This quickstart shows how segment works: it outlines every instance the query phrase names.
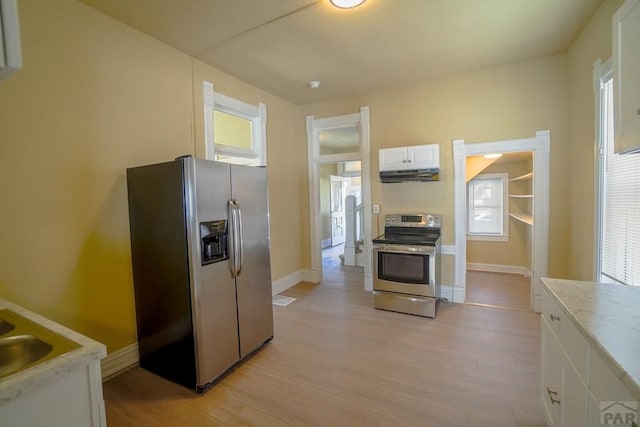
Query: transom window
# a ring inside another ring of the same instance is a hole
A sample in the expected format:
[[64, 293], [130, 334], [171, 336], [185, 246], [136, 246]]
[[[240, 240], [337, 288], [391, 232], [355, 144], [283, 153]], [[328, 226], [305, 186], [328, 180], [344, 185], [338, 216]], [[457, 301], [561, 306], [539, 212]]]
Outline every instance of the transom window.
[[230, 163], [254, 166], [266, 166], [266, 104], [260, 103], [256, 106], [251, 105], [230, 97], [215, 92], [213, 84], [205, 81], [203, 85], [205, 120], [206, 159], [215, 160]]

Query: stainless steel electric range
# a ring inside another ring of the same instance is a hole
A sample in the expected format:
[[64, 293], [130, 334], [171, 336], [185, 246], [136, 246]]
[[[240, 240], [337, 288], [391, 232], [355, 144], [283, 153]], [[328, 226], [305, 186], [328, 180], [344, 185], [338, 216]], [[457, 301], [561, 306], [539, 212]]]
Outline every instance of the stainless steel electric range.
[[373, 264], [374, 268], [373, 283], [373, 300], [374, 308], [393, 311], [427, 317], [435, 317], [440, 289], [440, 275], [438, 263], [441, 226], [441, 216], [430, 214], [386, 214], [385, 219], [385, 233], [373, 240]]

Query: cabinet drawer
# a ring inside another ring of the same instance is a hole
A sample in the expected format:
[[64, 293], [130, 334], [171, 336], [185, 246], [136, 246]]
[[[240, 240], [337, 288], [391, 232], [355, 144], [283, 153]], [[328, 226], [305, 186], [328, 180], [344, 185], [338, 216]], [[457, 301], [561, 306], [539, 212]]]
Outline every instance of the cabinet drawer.
[[542, 315], [559, 342], [562, 348], [580, 376], [583, 380], [587, 380], [588, 374], [587, 370], [589, 347], [586, 341], [571, 321], [557, 305], [546, 291], [543, 294], [542, 309], [543, 307]]

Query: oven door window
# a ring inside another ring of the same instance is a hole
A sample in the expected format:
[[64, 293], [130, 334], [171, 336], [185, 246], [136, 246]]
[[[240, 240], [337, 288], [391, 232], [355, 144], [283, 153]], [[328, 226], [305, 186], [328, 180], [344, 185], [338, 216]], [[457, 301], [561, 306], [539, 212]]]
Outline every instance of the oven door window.
[[378, 279], [396, 282], [419, 284], [429, 284], [429, 254], [409, 254], [389, 252], [378, 252]]

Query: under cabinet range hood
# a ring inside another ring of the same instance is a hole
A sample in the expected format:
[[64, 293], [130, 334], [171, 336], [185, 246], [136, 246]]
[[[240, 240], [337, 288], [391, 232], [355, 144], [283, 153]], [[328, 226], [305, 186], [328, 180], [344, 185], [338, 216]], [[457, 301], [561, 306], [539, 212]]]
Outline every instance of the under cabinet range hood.
[[382, 184], [383, 183], [416, 182], [420, 182], [439, 181], [440, 172], [439, 168], [427, 168], [425, 169], [405, 170], [383, 171], [379, 173]]

